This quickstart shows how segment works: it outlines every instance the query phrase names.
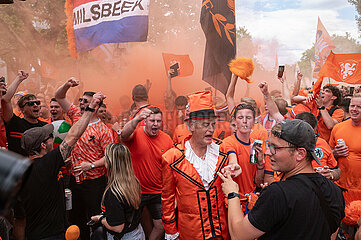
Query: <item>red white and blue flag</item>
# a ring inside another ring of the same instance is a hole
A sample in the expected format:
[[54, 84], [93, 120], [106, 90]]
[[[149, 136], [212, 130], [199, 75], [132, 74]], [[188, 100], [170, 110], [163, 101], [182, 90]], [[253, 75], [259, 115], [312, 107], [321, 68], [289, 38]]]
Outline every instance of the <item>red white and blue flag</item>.
[[76, 49], [78, 51], [88, 51], [102, 44], [107, 43], [136, 42], [142, 42], [147, 40], [148, 30], [148, 20], [149, 0], [96, 0], [73, 0], [73, 11], [72, 16]]

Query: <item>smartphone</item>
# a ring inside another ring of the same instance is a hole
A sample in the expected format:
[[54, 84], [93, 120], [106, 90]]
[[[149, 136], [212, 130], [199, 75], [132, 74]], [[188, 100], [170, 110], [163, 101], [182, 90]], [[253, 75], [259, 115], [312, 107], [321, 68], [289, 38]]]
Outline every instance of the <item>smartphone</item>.
[[285, 66], [279, 66], [278, 71], [278, 77], [281, 78], [283, 77], [283, 73], [284, 73]]
[[[3, 76], [1, 77], [0, 78], [0, 82], [5, 83], [5, 77]], [[5, 95], [6, 93], [6, 91], [4, 91], [3, 90], [2, 95]]]
[[177, 62], [170, 66], [170, 69], [174, 69], [174, 71], [171, 75], [171, 78], [175, 77], [179, 75], [179, 63]]

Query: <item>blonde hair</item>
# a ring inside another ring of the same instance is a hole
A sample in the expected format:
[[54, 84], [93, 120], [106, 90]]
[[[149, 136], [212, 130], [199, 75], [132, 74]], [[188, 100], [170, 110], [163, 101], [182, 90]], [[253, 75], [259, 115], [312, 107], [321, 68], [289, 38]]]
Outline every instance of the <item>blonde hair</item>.
[[354, 98], [361, 98], [361, 92], [358, 92], [356, 93], [351, 97]]
[[119, 201], [125, 200], [128, 204], [132, 206], [136, 209], [140, 209], [139, 208], [141, 200], [141, 189], [140, 184], [134, 173], [131, 160], [131, 156], [128, 148], [124, 145], [120, 143], [111, 143], [106, 147], [105, 152], [106, 164], [108, 179], [108, 183], [106, 187], [105, 191], [103, 195], [102, 202], [104, 201], [105, 193], [109, 190], [114, 194]]

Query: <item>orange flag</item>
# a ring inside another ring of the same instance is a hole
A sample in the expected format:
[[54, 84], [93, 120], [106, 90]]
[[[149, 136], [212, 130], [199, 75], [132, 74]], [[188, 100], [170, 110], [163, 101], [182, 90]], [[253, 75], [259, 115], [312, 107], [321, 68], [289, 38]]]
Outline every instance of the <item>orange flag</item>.
[[44, 78], [48, 78], [58, 80], [59, 76], [59, 72], [58, 69], [44, 61], [41, 61], [41, 76]]
[[193, 75], [194, 66], [189, 56], [190, 55], [178, 55], [166, 53], [162, 53], [163, 58], [166, 71], [167, 73], [170, 67], [170, 66], [178, 62], [179, 66], [179, 77], [183, 77]]
[[320, 70], [326, 59], [328, 52], [334, 49], [335, 47], [332, 40], [327, 31], [323, 25], [320, 19], [321, 18], [318, 18], [318, 22], [316, 35], [315, 50], [315, 67], [313, 73], [313, 78], [318, 78], [318, 74]]
[[315, 84], [313, 88], [316, 94], [319, 92], [323, 81], [323, 77], [329, 77], [335, 80], [335, 81], [342, 82], [350, 84], [361, 84], [361, 53], [345, 54], [334, 54], [331, 50], [331, 52], [327, 58], [319, 73], [319, 78]]

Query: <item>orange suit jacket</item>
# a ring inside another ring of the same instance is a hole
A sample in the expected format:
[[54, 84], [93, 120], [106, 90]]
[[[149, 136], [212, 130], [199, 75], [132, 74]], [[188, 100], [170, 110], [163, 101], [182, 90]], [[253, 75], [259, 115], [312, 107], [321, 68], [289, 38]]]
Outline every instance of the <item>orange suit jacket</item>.
[[[191, 163], [186, 159], [184, 153], [185, 151], [184, 142], [190, 138], [186, 138], [181, 144], [176, 145], [165, 153], [162, 157], [162, 172], [163, 184], [161, 201], [162, 199], [163, 214], [162, 218], [164, 229], [167, 234], [174, 234], [179, 231], [179, 240], [186, 240], [195, 239], [199, 240], [218, 239], [230, 239], [227, 224], [227, 211], [225, 205], [225, 201], [221, 186], [222, 181], [217, 174], [228, 162], [228, 158], [226, 153], [220, 152], [219, 155], [214, 180], [210, 183], [208, 191], [206, 190], [198, 173]], [[178, 218], [175, 212], [176, 204], [178, 209]], [[220, 140], [215, 140], [215, 144], [220, 144]]]

